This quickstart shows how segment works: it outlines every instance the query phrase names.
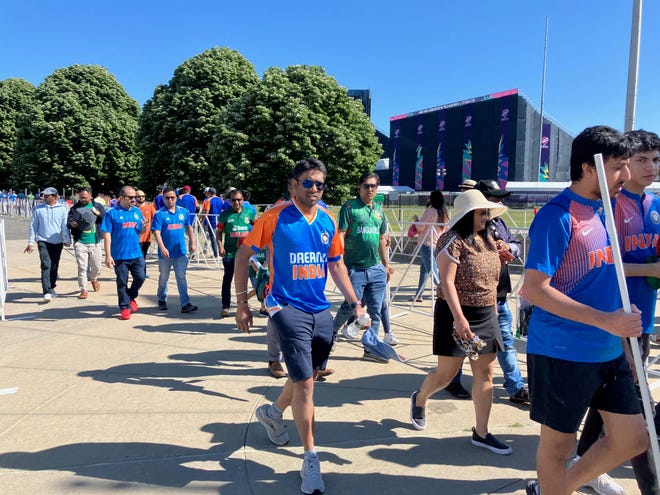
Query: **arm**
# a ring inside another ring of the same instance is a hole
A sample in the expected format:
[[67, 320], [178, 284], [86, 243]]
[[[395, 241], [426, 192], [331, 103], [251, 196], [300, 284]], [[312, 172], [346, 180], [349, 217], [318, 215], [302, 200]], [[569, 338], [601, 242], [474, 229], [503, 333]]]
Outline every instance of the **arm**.
[[650, 276], [660, 278], [660, 261], [655, 263], [623, 263], [624, 271], [626, 277], [643, 277]]
[[389, 252], [388, 248], [389, 244], [389, 233], [380, 236], [379, 247], [379, 252], [382, 264], [384, 265], [387, 276], [387, 281], [389, 282], [391, 274], [394, 272], [393, 268], [389, 266]]
[[29, 254], [32, 253], [34, 244], [36, 239], [36, 233], [38, 229], [38, 216], [36, 210], [35, 210], [31, 219], [29, 227], [28, 240], [27, 246], [24, 251], [24, 252]]
[[562, 293], [550, 285], [551, 276], [534, 269], [527, 269], [522, 289], [526, 299], [535, 305], [562, 318], [593, 326], [620, 337], [638, 337], [642, 332], [640, 312], [633, 306], [633, 313], [625, 313], [622, 309], [612, 312], [604, 312], [578, 302]]
[[252, 253], [250, 248], [244, 243], [239, 247], [235, 256], [234, 267], [235, 265], [234, 280], [235, 291], [237, 298], [236, 320], [239, 330], [248, 333], [250, 332], [250, 327], [253, 323], [252, 316], [247, 300], [247, 287], [248, 277], [249, 259]]
[[62, 214], [60, 227], [63, 240], [64, 246], [69, 247], [71, 244], [71, 234], [67, 222], [67, 213]]
[[166, 248], [162, 239], [161, 232], [160, 230], [152, 230], [153, 233], [160, 251], [163, 258], [168, 259], [170, 258], [169, 250]]
[[357, 320], [360, 315], [365, 313], [364, 309], [357, 298], [352, 287], [345, 264], [344, 264], [343, 259], [339, 259], [338, 261], [328, 262], [328, 270], [336, 285], [346, 300], [350, 304], [357, 303], [354, 309], [354, 314]]
[[196, 244], [195, 239], [193, 228], [190, 224], [186, 227], [186, 231], [188, 235], [189, 245], [189, 250], [191, 254], [195, 253], [197, 248]]
[[112, 268], [114, 265], [114, 261], [111, 255], [111, 234], [105, 231], [103, 235], [104, 240], [105, 256], [105, 263], [108, 268]]
[[216, 237], [218, 248], [218, 253], [219, 257], [224, 258], [226, 255], [226, 253], [222, 239], [223, 228], [220, 226], [223, 225], [219, 223], [217, 224], [216, 233]]

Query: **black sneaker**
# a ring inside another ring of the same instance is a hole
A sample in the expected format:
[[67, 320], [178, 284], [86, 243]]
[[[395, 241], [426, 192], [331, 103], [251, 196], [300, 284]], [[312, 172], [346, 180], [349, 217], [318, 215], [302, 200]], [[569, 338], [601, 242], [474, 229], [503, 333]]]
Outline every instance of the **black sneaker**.
[[526, 495], [541, 495], [540, 485], [539, 481], [535, 480], [531, 480], [527, 482], [526, 489]]
[[370, 352], [366, 350], [364, 350], [363, 357], [364, 360], [371, 361], [384, 364], [386, 364], [390, 361], [387, 359]]
[[188, 304], [181, 308], [181, 312], [184, 313], [190, 313], [195, 311], [199, 308], [197, 306], [190, 303], [188, 303]]
[[528, 404], [531, 402], [530, 398], [529, 393], [526, 387], [523, 387], [510, 397], [510, 401], [517, 404]]
[[410, 416], [411, 422], [414, 428], [418, 430], [423, 430], [426, 428], [425, 411], [425, 407], [421, 407], [416, 405], [416, 398], [419, 391], [418, 389], [411, 394]]
[[447, 391], [456, 399], [470, 399], [471, 397], [470, 393], [464, 388], [460, 382], [454, 382], [456, 383], [451, 383], [444, 389]]
[[492, 434], [488, 433], [485, 438], [481, 438], [476, 432], [475, 428], [472, 428], [472, 436], [471, 443], [476, 446], [487, 449], [495, 453], [502, 455], [509, 455], [512, 451], [511, 447], [497, 440]]
[[161, 310], [165, 311], [168, 309], [167, 306], [166, 301], [161, 301], [160, 299], [158, 302], [158, 306], [159, 310]]

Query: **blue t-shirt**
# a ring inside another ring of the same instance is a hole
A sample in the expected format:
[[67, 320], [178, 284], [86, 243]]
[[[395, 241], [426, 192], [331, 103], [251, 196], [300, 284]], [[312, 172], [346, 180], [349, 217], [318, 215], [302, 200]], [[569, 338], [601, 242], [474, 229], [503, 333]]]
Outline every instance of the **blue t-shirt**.
[[[621, 303], [609, 238], [605, 228], [602, 201], [588, 200], [566, 189], [540, 209], [529, 230], [530, 246], [526, 268], [537, 270], [551, 277], [550, 285], [572, 299], [607, 313], [621, 308]], [[601, 329], [556, 316], [537, 306], [533, 310], [529, 324], [527, 352], [575, 362], [605, 362], [616, 358], [623, 353], [620, 338]]]
[[139, 241], [141, 231], [143, 223], [143, 216], [138, 208], [131, 206], [128, 210], [123, 208], [119, 202], [115, 207], [108, 210], [104, 216], [101, 225], [100, 230], [111, 234], [111, 256], [116, 260], [122, 260], [133, 259], [142, 257], [142, 253]]
[[270, 283], [270, 292], [280, 304], [290, 304], [303, 311], [314, 314], [327, 309], [330, 305], [325, 296], [325, 288], [327, 277], [327, 264], [341, 259], [343, 248], [335, 221], [330, 212], [322, 208], [318, 208], [314, 219], [310, 223], [294, 202], [288, 202], [269, 210], [257, 220], [252, 230], [244, 242], [256, 253], [266, 247], [269, 253]]
[[191, 226], [195, 219], [195, 214], [197, 210], [197, 204], [198, 204], [196, 199], [193, 195], [186, 193], [181, 196], [176, 202], [176, 205], [183, 207], [188, 210], [190, 222]]
[[216, 228], [217, 224], [218, 217], [223, 210], [223, 200], [217, 196], [213, 196], [209, 201], [208, 219], [211, 226], [214, 230]]
[[[170, 258], [175, 258], [187, 255], [185, 232], [186, 227], [190, 226], [190, 221], [187, 209], [176, 205], [174, 213], [164, 208], [157, 211], [153, 218], [151, 231], [160, 231], [161, 238], [169, 253]], [[158, 257], [163, 258], [160, 246], [158, 252]]]
[[[646, 263], [648, 258], [656, 254], [656, 246], [660, 232], [660, 198], [652, 194], [635, 194], [623, 189], [614, 202], [614, 210], [616, 227], [624, 263]], [[654, 329], [655, 311], [657, 291], [650, 286], [645, 277], [627, 277], [626, 279], [630, 302], [636, 306], [642, 313], [642, 325], [644, 333], [652, 333]]]

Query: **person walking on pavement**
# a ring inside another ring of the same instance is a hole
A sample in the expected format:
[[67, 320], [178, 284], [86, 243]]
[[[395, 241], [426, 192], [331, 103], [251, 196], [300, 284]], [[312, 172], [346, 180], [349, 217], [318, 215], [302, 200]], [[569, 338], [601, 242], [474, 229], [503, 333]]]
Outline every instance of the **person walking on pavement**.
[[70, 228], [74, 243], [74, 249], [78, 272], [78, 281], [80, 292], [77, 299], [88, 299], [88, 269], [90, 274], [91, 284], [95, 292], [100, 291], [100, 284], [98, 278], [101, 272], [101, 243], [102, 236], [100, 228], [105, 211], [105, 207], [93, 199], [91, 188], [85, 187], [78, 190], [78, 201], [69, 210], [67, 222]]
[[201, 212], [204, 216], [204, 227], [208, 234], [214, 258], [218, 258], [218, 249], [216, 235], [217, 222], [223, 206], [223, 200], [217, 194], [215, 187], [207, 187], [205, 190], [205, 194], [206, 198], [202, 204]]
[[[496, 241], [502, 264], [497, 289], [497, 306], [498, 320], [505, 348], [496, 355], [504, 376], [504, 387], [509, 395], [510, 401], [519, 404], [525, 404], [530, 402], [528, 391], [519, 368], [517, 351], [514, 345], [514, 337], [512, 327], [512, 316], [507, 300], [507, 296], [512, 290], [512, 286], [509, 271], [509, 262], [520, 256], [521, 244], [512, 233], [501, 216], [492, 219], [491, 227], [493, 236]], [[475, 188], [483, 193], [487, 200], [494, 203], [502, 204], [503, 198], [508, 197], [511, 193], [501, 189], [496, 180], [480, 180]]]
[[195, 239], [187, 209], [176, 205], [177, 196], [174, 188], [166, 188], [163, 192], [163, 196], [166, 206], [157, 211], [153, 219], [152, 229], [158, 246], [159, 268], [159, 277], [157, 294], [159, 310], [167, 310], [169, 272], [174, 269], [182, 313], [191, 313], [199, 308], [190, 302], [186, 277], [188, 259], [184, 231], [188, 236], [188, 242], [190, 254], [196, 251]]
[[218, 236], [217, 234], [218, 252], [223, 261], [224, 272], [222, 284], [222, 291], [221, 295], [222, 303], [222, 308], [221, 317], [225, 317], [229, 316], [229, 310], [231, 303], [231, 284], [234, 276], [235, 264], [235, 256], [238, 249], [241, 244], [248, 235], [255, 220], [254, 214], [249, 210], [242, 208], [243, 196], [241, 190], [235, 189], [230, 194], [230, 198], [231, 208], [222, 212], [218, 220], [217, 227]]
[[45, 202], [34, 209], [29, 228], [27, 248], [23, 252], [32, 254], [36, 242], [41, 262], [41, 280], [44, 303], [49, 303], [57, 294], [55, 290], [58, 274], [59, 264], [62, 250], [64, 246], [70, 246], [71, 238], [67, 223], [67, 213], [65, 205], [60, 203], [57, 189], [53, 187], [47, 187], [41, 193]]
[[[373, 331], [377, 336], [380, 325], [382, 307], [390, 272], [387, 246], [385, 238], [387, 231], [387, 222], [382, 207], [374, 201], [379, 185], [379, 176], [374, 173], [367, 173], [360, 176], [358, 196], [341, 206], [338, 221], [339, 236], [343, 239], [345, 247], [344, 263], [347, 267], [353, 290], [359, 300], [364, 300], [370, 317]], [[353, 312], [348, 302], [344, 300], [336, 315], [334, 321], [335, 334], [346, 324]], [[384, 358], [374, 355], [365, 349], [363, 358], [380, 362], [388, 362]], [[398, 341], [391, 331], [386, 333], [383, 340], [390, 345], [396, 345]], [[343, 332], [346, 337], [357, 337]]]
[[145, 267], [146, 265], [146, 258], [151, 245], [152, 237], [151, 226], [153, 217], [157, 210], [153, 203], [146, 201], [146, 196], [143, 190], [136, 190], [136, 205], [140, 210], [144, 218], [146, 229], [140, 236], [140, 245], [143, 256], [145, 259]]
[[[105, 259], [106, 267], [115, 269], [118, 299], [118, 303], [121, 313], [120, 320], [129, 320], [132, 314], [138, 311], [138, 305], [136, 301], [139, 291], [145, 280], [145, 262], [140, 245], [140, 234], [146, 230], [146, 225], [140, 211], [136, 206], [136, 190], [130, 186], [123, 186], [120, 191], [117, 205], [105, 214], [101, 226], [104, 235]], [[132, 282], [130, 288], [128, 284], [129, 271], [132, 277]]]
[[261, 216], [237, 253], [235, 286], [237, 298], [236, 322], [240, 331], [249, 332], [252, 322], [252, 316], [246, 299], [248, 278], [248, 261], [251, 254], [267, 247], [270, 253], [271, 281], [270, 293], [266, 296], [266, 306], [271, 314], [271, 321], [277, 330], [289, 375], [282, 391], [275, 403], [263, 405], [256, 410], [256, 418], [265, 428], [269, 438], [275, 445], [285, 445], [290, 440], [282, 418], [282, 412], [291, 404], [295, 423], [303, 443], [304, 453], [301, 489], [303, 494], [323, 493], [325, 488], [316, 451], [313, 426], [314, 410], [313, 394], [316, 371], [327, 358], [332, 346], [333, 324], [325, 291], [328, 271], [357, 318], [365, 313], [353, 291], [347, 271], [342, 261], [342, 245], [334, 219], [330, 212], [317, 206], [324, 190], [327, 172], [324, 164], [317, 159], [309, 158], [297, 163], [291, 175], [296, 194], [291, 201], [269, 210]]

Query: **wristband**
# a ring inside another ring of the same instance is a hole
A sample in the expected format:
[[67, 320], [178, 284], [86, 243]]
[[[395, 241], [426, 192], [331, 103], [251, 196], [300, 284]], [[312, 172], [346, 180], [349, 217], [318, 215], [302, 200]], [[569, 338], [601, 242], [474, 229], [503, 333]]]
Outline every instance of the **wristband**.
[[247, 289], [236, 293], [236, 295], [244, 294], [247, 293]]
[[242, 301], [237, 301], [237, 304], [248, 304], [248, 301], [246, 300]]
[[353, 310], [358, 306], [359, 302], [355, 301], [357, 302], [350, 303], [349, 307]]

